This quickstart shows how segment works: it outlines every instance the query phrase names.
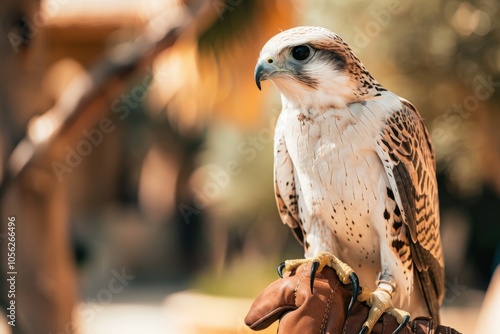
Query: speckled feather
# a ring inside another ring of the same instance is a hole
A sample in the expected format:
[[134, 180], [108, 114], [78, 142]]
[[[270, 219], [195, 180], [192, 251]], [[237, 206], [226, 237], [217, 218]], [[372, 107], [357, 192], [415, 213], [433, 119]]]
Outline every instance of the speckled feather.
[[435, 175], [435, 159], [429, 135], [417, 110], [407, 100], [402, 100], [402, 109], [395, 112], [387, 121], [387, 125], [377, 140], [377, 150], [385, 168], [398, 205], [401, 209], [403, 220], [409, 228], [411, 240], [411, 252], [413, 262], [417, 268], [417, 272], [428, 307], [435, 318], [439, 320], [439, 308], [444, 296], [444, 263], [440, 241], [439, 226], [439, 214], [437, 181]]
[[[439, 320], [439, 307], [444, 295], [444, 268], [439, 231], [439, 217], [434, 155], [428, 134], [416, 109], [407, 101], [384, 89], [370, 74], [348, 46], [339, 36], [328, 30], [316, 27], [299, 27], [281, 33], [271, 39], [263, 48], [261, 57], [272, 57], [281, 66], [286, 67], [293, 46], [305, 44], [311, 47], [315, 52], [309, 61], [271, 79], [282, 95], [283, 109], [277, 124], [275, 135], [275, 184], [276, 198], [281, 218], [292, 230], [305, 249], [306, 257], [323, 250], [332, 252], [356, 270], [362, 282], [374, 281], [369, 288], [373, 287], [378, 271], [387, 270], [397, 279], [396, 306], [418, 314], [428, 314]], [[414, 279], [420, 283], [414, 286]]]

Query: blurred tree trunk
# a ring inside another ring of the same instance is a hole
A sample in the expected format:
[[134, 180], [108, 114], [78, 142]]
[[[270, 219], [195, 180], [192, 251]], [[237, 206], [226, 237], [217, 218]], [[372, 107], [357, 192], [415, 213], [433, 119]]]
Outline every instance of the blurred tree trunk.
[[[75, 274], [72, 262], [69, 241], [66, 198], [63, 187], [56, 179], [54, 174], [46, 168], [50, 163], [50, 157], [47, 162], [31, 167], [5, 191], [0, 208], [1, 214], [2, 249], [1, 253], [2, 273], [2, 307], [15, 300], [16, 310], [15, 327], [11, 327], [14, 333], [72, 333], [71, 326], [73, 307], [75, 303]], [[0, 172], [4, 172], [7, 155], [22, 137], [28, 121], [32, 116], [45, 110], [47, 106], [41, 95], [40, 83], [44, 67], [44, 49], [42, 43], [42, 30], [43, 18], [40, 14], [40, 0], [9, 0], [0, 2], [0, 11], [2, 15], [0, 27], [2, 37], [0, 48], [0, 73], [3, 79], [0, 84], [0, 143], [2, 158]], [[7, 248], [6, 237], [8, 217], [15, 217], [16, 227], [15, 270], [7, 270]], [[6, 273], [11, 271], [17, 272], [15, 286], [15, 297], [7, 300]]]
[[16, 217], [16, 227], [16, 325], [13, 329], [13, 333], [72, 333], [72, 314], [75, 302], [76, 280], [69, 238], [66, 196], [63, 186], [57, 180], [52, 172], [43, 167], [31, 166], [22, 176], [8, 191], [2, 207], [2, 224], [6, 225], [7, 217]]

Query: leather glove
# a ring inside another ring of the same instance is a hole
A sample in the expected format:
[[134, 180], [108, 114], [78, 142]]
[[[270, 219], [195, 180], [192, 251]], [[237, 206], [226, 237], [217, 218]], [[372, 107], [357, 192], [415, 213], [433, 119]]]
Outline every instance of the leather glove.
[[[326, 266], [322, 272], [317, 272], [313, 287], [313, 293], [311, 293], [310, 278], [311, 264], [307, 263], [298, 267], [295, 271], [286, 273], [283, 278], [271, 283], [254, 301], [245, 319], [245, 323], [253, 330], [261, 330], [266, 328], [274, 322], [280, 320], [277, 334], [337, 333], [358, 334], [364, 322], [368, 316], [369, 308], [366, 304], [356, 301], [348, 317], [346, 317], [347, 308], [352, 296], [352, 291], [350, 285], [343, 285], [332, 268]], [[432, 319], [427, 317], [420, 317], [411, 321], [398, 333], [403, 334], [461, 334], [454, 329], [439, 325], [433, 333], [432, 329], [435, 325]], [[372, 330], [372, 334], [392, 334], [398, 326], [395, 318], [384, 313]]]

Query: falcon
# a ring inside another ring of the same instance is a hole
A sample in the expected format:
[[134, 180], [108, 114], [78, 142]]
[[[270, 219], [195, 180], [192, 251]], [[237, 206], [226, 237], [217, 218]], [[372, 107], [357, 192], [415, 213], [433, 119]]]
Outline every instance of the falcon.
[[[325, 28], [305, 26], [283, 31], [270, 39], [262, 49], [255, 70], [255, 81], [260, 90], [262, 81], [270, 80], [281, 94], [282, 108], [275, 130], [274, 157], [274, 173], [276, 200], [282, 221], [289, 226], [297, 239], [304, 247], [305, 259], [287, 260], [278, 269], [281, 275], [283, 271], [291, 271], [304, 262], [312, 262], [311, 290], [315, 272], [327, 265], [334, 268], [343, 282], [354, 286], [353, 298], [366, 302], [371, 308], [368, 318], [361, 327], [360, 333], [369, 333], [383, 312], [394, 315], [400, 324], [398, 330], [404, 327], [411, 313], [415, 316], [431, 316], [439, 324], [439, 308], [444, 296], [444, 265], [439, 230], [438, 198], [434, 154], [429, 135], [419, 113], [411, 103], [386, 89], [376, 81], [342, 38]], [[358, 278], [364, 285], [358, 294]]]

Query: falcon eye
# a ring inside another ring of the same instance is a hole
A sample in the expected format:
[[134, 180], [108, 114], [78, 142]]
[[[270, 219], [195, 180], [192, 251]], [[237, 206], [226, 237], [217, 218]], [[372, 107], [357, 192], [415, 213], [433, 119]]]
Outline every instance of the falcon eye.
[[300, 45], [293, 48], [291, 53], [293, 58], [300, 61], [304, 60], [308, 58], [310, 54], [310, 49], [308, 46], [304, 45]]

